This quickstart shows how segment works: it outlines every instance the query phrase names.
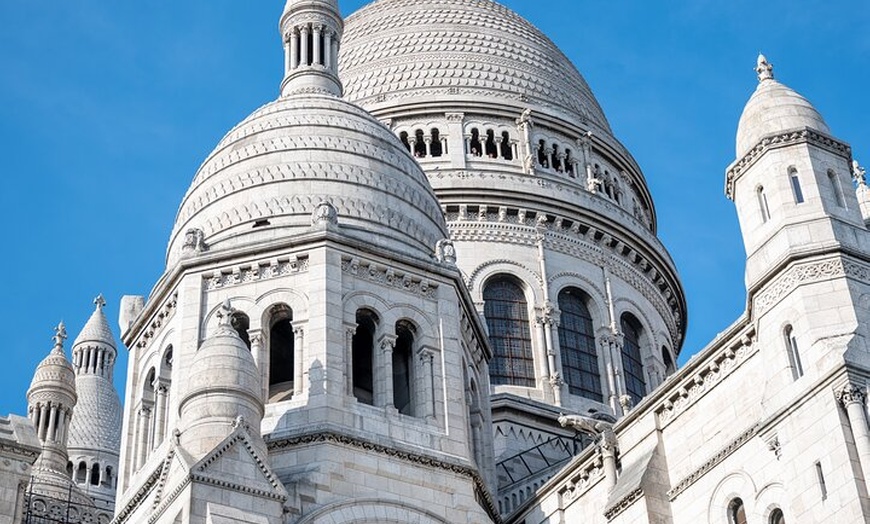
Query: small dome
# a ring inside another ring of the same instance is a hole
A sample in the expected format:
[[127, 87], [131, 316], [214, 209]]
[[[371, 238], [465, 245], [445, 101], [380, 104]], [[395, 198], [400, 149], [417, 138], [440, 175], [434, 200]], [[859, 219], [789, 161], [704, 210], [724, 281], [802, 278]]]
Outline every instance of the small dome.
[[75, 403], [76, 396], [75, 383], [75, 373], [72, 365], [65, 355], [63, 348], [63, 341], [66, 337], [66, 331], [62, 322], [56, 329], [55, 345], [47, 357], [37, 366], [30, 388], [27, 393], [28, 399], [35, 395], [46, 393], [50, 395], [54, 392], [66, 394]]
[[171, 267], [179, 259], [189, 231], [199, 230], [206, 249], [211, 251], [266, 242], [308, 232], [312, 226], [312, 215], [324, 202], [332, 205], [343, 233], [367, 243], [430, 258], [436, 242], [448, 235], [443, 214], [431, 186], [417, 163], [393, 133], [363, 110], [332, 95], [298, 94], [279, 99], [259, 109], [228, 133], [200, 168], [181, 204], [168, 248], [168, 262]]
[[[184, 405], [193, 397], [218, 391], [248, 397], [258, 403], [262, 393], [260, 375], [250, 351], [235, 331], [230, 326], [221, 326], [214, 335], [205, 340], [196, 353], [187, 371], [188, 377], [184, 394], [181, 404], [183, 411]], [[209, 414], [217, 414], [216, 409]], [[235, 418], [235, 413], [229, 418]]]
[[827, 134], [831, 134], [830, 130], [821, 115], [808, 100], [793, 90], [775, 80], [772, 73], [772, 67], [762, 55], [758, 61], [759, 85], [747, 103], [739, 122], [736, 141], [736, 152], [738, 158], [742, 157], [760, 142], [763, 138], [790, 130], [809, 128]]
[[340, 76], [345, 87], [345, 98], [369, 109], [405, 104], [424, 103], [431, 106], [438, 102], [479, 104], [481, 100], [491, 100], [511, 107], [516, 114], [528, 108], [574, 121], [588, 121], [610, 134], [610, 128], [602, 110], [588, 85], [576, 68], [551, 40], [533, 25], [511, 10], [491, 0], [379, 0], [364, 7], [347, 18], [339, 62]]

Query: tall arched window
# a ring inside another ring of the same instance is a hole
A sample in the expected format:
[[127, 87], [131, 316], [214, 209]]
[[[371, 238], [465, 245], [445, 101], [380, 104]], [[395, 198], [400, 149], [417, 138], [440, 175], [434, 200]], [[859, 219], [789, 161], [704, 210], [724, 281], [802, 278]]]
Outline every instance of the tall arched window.
[[769, 524], [786, 524], [783, 512], [778, 508], [774, 509], [770, 516], [769, 520]]
[[498, 149], [496, 143], [494, 131], [490, 128], [486, 133], [485, 151], [487, 157], [493, 159], [497, 158], [498, 154]]
[[510, 134], [505, 130], [502, 134], [501, 143], [502, 158], [508, 161], [513, 160], [513, 147], [510, 140]]
[[270, 402], [278, 402], [290, 398], [294, 390], [295, 366], [295, 342], [292, 321], [292, 312], [289, 307], [281, 305], [272, 308], [272, 312], [269, 321], [270, 325], [268, 342], [269, 346], [269, 388], [268, 397]]
[[804, 198], [797, 170], [793, 167], [791, 167], [788, 172], [789, 174], [789, 180], [792, 188], [793, 194], [794, 199], [796, 204], [800, 204], [804, 202]]
[[587, 296], [580, 290], [569, 288], [559, 293], [558, 302], [561, 315], [558, 331], [563, 374], [571, 394], [579, 395], [602, 403], [603, 399], [592, 319], [586, 304]]
[[473, 156], [482, 156], [482, 146], [480, 140], [480, 134], [478, 128], [473, 128], [471, 131], [471, 138], [469, 144], [470, 148], [469, 153]]
[[372, 405], [374, 401], [373, 374], [373, 355], [374, 339], [377, 327], [378, 318], [375, 313], [367, 309], [360, 309], [356, 314], [357, 327], [352, 339], [352, 353], [353, 393], [359, 402]]
[[626, 390], [635, 405], [646, 395], [646, 387], [643, 369], [640, 347], [642, 328], [638, 320], [632, 314], [626, 313], [621, 316], [621, 327], [623, 335], [622, 362]]
[[489, 338], [495, 355], [490, 363], [490, 374], [492, 385], [504, 384], [528, 387], [535, 387], [535, 377], [528, 316], [528, 306], [523, 291], [515, 280], [503, 276], [490, 281], [482, 293], [485, 303], [484, 312], [489, 332]]
[[833, 194], [834, 199], [836, 206], [841, 208], [845, 207], [845, 202], [843, 193], [839, 178], [833, 170], [828, 170], [827, 174], [829, 185]]
[[733, 499], [728, 507], [728, 520], [729, 524], [747, 524], [746, 513], [744, 504], [740, 498]]
[[538, 158], [538, 163], [541, 167], [548, 168], [550, 167], [545, 140], [539, 140], [538, 154], [537, 152]]
[[423, 130], [419, 129], [415, 131], [414, 156], [418, 158], [426, 157], [427, 153], [427, 149]]
[[400, 139], [405, 148], [410, 152], [411, 152], [411, 148], [409, 140], [409, 136], [408, 133], [404, 131], [400, 133]]
[[407, 322], [401, 321], [396, 325], [396, 333], [397, 339], [392, 354], [393, 390], [393, 404], [401, 414], [413, 415], [413, 397], [412, 392], [413, 376], [413, 360], [414, 326]]
[[441, 157], [443, 153], [442, 143], [439, 130], [437, 128], [433, 128], [430, 130], [431, 142], [430, 149], [432, 157]]
[[760, 185], [756, 190], [757, 194], [757, 198], [761, 216], [762, 223], [766, 223], [770, 218], [770, 212], [767, 197], [764, 188]]
[[784, 329], [783, 334], [791, 369], [792, 369], [793, 379], [796, 380], [803, 375], [803, 370], [797, 341], [792, 325], [787, 325]]

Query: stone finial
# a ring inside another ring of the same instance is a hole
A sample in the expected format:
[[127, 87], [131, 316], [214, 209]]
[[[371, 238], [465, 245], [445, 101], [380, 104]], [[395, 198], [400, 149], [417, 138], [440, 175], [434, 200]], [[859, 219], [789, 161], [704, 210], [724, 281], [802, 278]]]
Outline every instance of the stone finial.
[[182, 256], [192, 256], [206, 251], [207, 247], [204, 240], [205, 236], [203, 230], [196, 228], [191, 228], [186, 230], [182, 247]]
[[338, 225], [338, 212], [335, 206], [329, 202], [323, 201], [316, 206], [312, 214], [311, 219], [312, 225], [317, 226], [334, 226]]
[[94, 300], [93, 302], [98, 310], [102, 310], [105, 306], [106, 302], [102, 294], [100, 293]]
[[221, 305], [217, 313], [219, 331], [230, 330], [235, 332], [231, 324], [233, 315], [237, 310], [231, 306], [230, 300], [226, 299]]
[[866, 170], [861, 166], [859, 164], [857, 160], [852, 160], [852, 172], [853, 180], [857, 183], [862, 186], [866, 186]]
[[451, 265], [455, 265], [457, 260], [455, 248], [453, 242], [448, 239], [441, 239], [436, 244], [436, 258], [440, 264], [441, 263]]
[[767, 59], [763, 54], [759, 54], [755, 70], [757, 73], [759, 82], [763, 82], [767, 80], [774, 80], [773, 66]]
[[55, 329], [55, 334], [53, 338], [55, 344], [54, 347], [54, 351], [63, 351], [63, 343], [68, 337], [64, 322], [62, 320]]

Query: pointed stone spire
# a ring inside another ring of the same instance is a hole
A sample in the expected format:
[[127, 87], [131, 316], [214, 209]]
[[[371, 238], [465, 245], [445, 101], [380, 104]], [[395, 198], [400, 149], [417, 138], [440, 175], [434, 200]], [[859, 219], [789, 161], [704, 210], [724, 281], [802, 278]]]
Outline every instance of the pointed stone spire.
[[73, 343], [72, 349], [74, 366], [78, 375], [90, 373], [103, 376], [111, 380], [111, 372], [116, 355], [116, 346], [114, 337], [103, 309], [107, 303], [101, 293], [93, 301], [95, 308], [91, 316]]
[[773, 66], [762, 53], [758, 55], [757, 64], [755, 70], [758, 76], [759, 82], [764, 82], [770, 80], [774, 80]]
[[337, 0], [287, 0], [280, 22], [280, 26], [285, 52], [285, 74], [281, 90], [283, 96], [301, 93], [328, 94], [341, 97], [343, 89], [338, 74], [338, 56], [339, 44], [343, 30], [343, 21], [340, 14]]

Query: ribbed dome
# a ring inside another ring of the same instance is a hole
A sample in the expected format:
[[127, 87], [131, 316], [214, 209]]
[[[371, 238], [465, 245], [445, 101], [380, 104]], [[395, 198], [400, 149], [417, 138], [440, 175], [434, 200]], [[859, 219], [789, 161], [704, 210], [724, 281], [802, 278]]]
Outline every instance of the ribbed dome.
[[339, 61], [340, 75], [345, 88], [345, 98], [371, 109], [377, 109], [382, 105], [410, 104], [420, 102], [430, 105], [439, 101], [479, 103], [484, 100], [494, 100], [515, 107], [517, 115], [528, 106], [536, 111], [559, 115], [571, 121], [588, 120], [610, 133], [609, 125], [590, 88], [575, 67], [543, 33], [514, 12], [490, 0], [378, 0], [347, 18]]
[[312, 225], [312, 214], [321, 202], [330, 202], [337, 211], [337, 219], [344, 233], [366, 242], [429, 258], [438, 240], [447, 236], [443, 215], [429, 183], [418, 165], [389, 130], [363, 110], [338, 98], [324, 95], [302, 94], [279, 99], [259, 109], [228, 133], [200, 168], [180, 207], [169, 245], [168, 262], [170, 266], [179, 260], [187, 229], [202, 230], [205, 244], [211, 251], [271, 240], [309, 231]]
[[76, 378], [76, 387], [78, 399], [71, 422], [69, 433], [68, 448], [72, 450], [99, 450], [117, 454], [120, 447], [121, 413], [121, 404], [117, 393], [109, 381], [99, 375], [81, 375]]
[[765, 137], [786, 131], [808, 127], [830, 135], [830, 130], [821, 115], [808, 100], [793, 90], [771, 78], [761, 81], [746, 105], [739, 122], [736, 141], [736, 151], [738, 159], [745, 155]]
[[64, 353], [62, 345], [58, 342], [46, 358], [42, 360], [37, 367], [28, 393], [28, 397], [41, 390], [50, 394], [53, 391], [62, 392], [71, 397], [74, 403], [76, 398], [75, 385], [75, 374], [72, 365]]

